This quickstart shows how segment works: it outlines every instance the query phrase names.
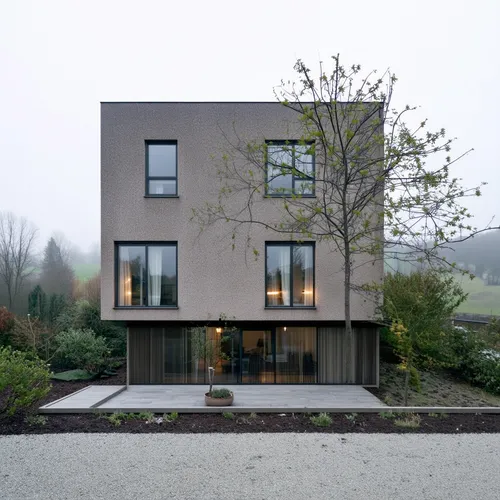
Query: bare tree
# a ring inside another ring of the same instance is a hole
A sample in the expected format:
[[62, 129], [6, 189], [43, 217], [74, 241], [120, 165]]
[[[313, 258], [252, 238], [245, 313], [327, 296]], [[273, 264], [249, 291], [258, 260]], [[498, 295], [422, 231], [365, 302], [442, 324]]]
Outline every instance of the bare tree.
[[[317, 79], [300, 59], [296, 64], [297, 83], [283, 83], [274, 91], [278, 102], [296, 114], [288, 125], [296, 140], [277, 143], [260, 140], [248, 141], [241, 137], [235, 125], [232, 131], [221, 131], [228, 144], [216, 163], [220, 187], [218, 199], [194, 209], [194, 218], [203, 227], [221, 220], [231, 225], [233, 246], [244, 227], [246, 244], [251, 248], [249, 227], [256, 225], [298, 240], [314, 239], [330, 246], [332, 251], [342, 256], [344, 279], [345, 342], [344, 349], [345, 382], [354, 382], [353, 333], [351, 319], [351, 291], [369, 291], [368, 284], [354, 283], [352, 277], [356, 268], [384, 258], [384, 248], [391, 247], [395, 257], [411, 260], [440, 260], [437, 250], [456, 238], [463, 231], [472, 234], [478, 231], [467, 222], [471, 215], [461, 203], [466, 196], [480, 196], [480, 185], [465, 189], [450, 173], [450, 168], [463, 154], [453, 159], [449, 156], [452, 140], [447, 138], [444, 129], [429, 131], [425, 119], [413, 127], [405, 122], [407, 115], [416, 108], [408, 106], [397, 112], [390, 105], [396, 77], [388, 71], [378, 77], [374, 71], [362, 77], [360, 66], [343, 67], [336, 55], [331, 72], [325, 73], [321, 64]], [[265, 220], [258, 208], [264, 195], [274, 197], [282, 213], [278, 220]], [[435, 163], [426, 166], [428, 157], [435, 157]]]
[[9, 305], [9, 309], [12, 309], [19, 294], [25, 282], [34, 270], [34, 266], [33, 251], [37, 233], [37, 229], [23, 217], [16, 217], [13, 213], [7, 212], [0, 212], [0, 280], [5, 284], [7, 292]]

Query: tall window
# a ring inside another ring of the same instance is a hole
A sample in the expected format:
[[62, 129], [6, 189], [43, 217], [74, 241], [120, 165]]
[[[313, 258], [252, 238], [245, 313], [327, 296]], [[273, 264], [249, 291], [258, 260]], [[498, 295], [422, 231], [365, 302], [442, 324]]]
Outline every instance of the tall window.
[[162, 243], [146, 244], [126, 243], [117, 245], [117, 306], [155, 307], [164, 306], [162, 307], [177, 306], [177, 244], [173, 243], [166, 244]]
[[164, 197], [177, 196], [177, 141], [147, 141], [146, 146], [146, 195], [151, 196]]
[[267, 182], [267, 194], [271, 196], [287, 196], [298, 195], [306, 197], [314, 196], [315, 161], [314, 152], [314, 144], [299, 144], [295, 141], [273, 141], [267, 143], [267, 156], [266, 160]]
[[308, 243], [300, 244], [296, 243], [266, 243], [266, 307], [311, 307], [315, 305], [314, 282], [314, 243]]

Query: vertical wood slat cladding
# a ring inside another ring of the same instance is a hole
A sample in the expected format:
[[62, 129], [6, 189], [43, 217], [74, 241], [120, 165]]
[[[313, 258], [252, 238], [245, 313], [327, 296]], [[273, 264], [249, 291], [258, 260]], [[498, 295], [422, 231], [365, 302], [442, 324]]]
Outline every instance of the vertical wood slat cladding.
[[[318, 330], [318, 382], [322, 383], [341, 384], [345, 383], [345, 370], [343, 358], [343, 354], [345, 334], [345, 329], [338, 327], [320, 327]], [[378, 365], [377, 361], [379, 336], [378, 329], [366, 327], [368, 328], [353, 328], [354, 338], [355, 376], [355, 384], [364, 385], [378, 385]]]
[[155, 384], [162, 384], [164, 375], [164, 342], [165, 328], [151, 328], [151, 351], [150, 374], [150, 383]]
[[129, 327], [129, 369], [130, 384], [150, 384], [150, 368], [151, 346], [151, 337], [150, 328], [144, 327]]

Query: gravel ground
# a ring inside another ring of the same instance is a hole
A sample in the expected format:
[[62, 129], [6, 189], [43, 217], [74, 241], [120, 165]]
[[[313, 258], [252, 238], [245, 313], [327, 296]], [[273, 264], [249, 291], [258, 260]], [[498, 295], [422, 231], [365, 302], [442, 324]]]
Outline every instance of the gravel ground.
[[55, 434], [49, 435], [0, 437], [0, 496], [1, 500], [28, 499], [146, 499], [150, 500], [161, 499], [333, 499], [498, 499], [500, 495], [500, 434], [451, 435], [267, 434], [149, 435], [115, 434]]

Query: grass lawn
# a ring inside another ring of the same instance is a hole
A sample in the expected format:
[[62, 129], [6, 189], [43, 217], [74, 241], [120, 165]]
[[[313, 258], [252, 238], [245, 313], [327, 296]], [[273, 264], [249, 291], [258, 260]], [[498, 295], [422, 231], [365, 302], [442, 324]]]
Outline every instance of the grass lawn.
[[[440, 373], [420, 371], [422, 389], [420, 393], [411, 388], [408, 405], [413, 406], [500, 406], [500, 396], [493, 395], [462, 381], [456, 379], [445, 373]], [[403, 405], [404, 399], [404, 374], [397, 369], [397, 365], [380, 361], [380, 389], [369, 390], [388, 405]]]
[[493, 315], [500, 315], [500, 286], [486, 286], [482, 280], [478, 278], [472, 280], [465, 276], [459, 276], [456, 278], [465, 292], [469, 294], [467, 301], [462, 304], [458, 309], [458, 312], [469, 313]]
[[100, 268], [100, 264], [79, 264], [74, 266], [74, 270], [76, 278], [82, 281], [88, 280], [90, 278], [94, 276], [99, 272]]

